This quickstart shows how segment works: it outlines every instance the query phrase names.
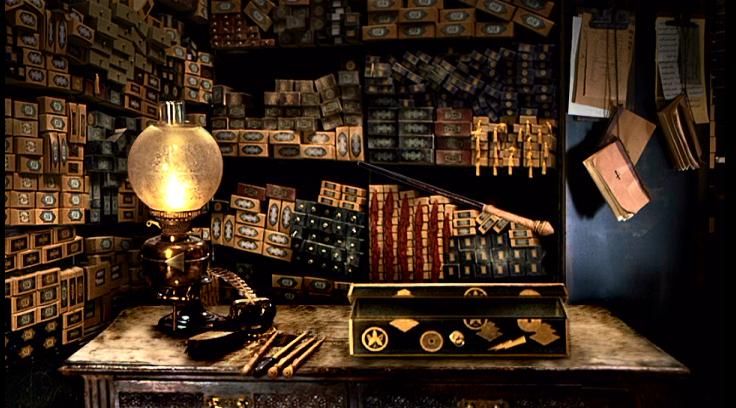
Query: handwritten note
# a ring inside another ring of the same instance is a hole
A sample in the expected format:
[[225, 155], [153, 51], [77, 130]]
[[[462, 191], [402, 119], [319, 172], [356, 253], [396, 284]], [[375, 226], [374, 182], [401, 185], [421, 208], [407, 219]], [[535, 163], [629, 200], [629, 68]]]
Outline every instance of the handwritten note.
[[682, 92], [682, 85], [678, 65], [679, 35], [677, 27], [668, 25], [665, 22], [672, 19], [657, 18], [655, 23], [656, 37], [656, 56], [657, 66], [664, 96], [668, 100], [673, 99]]
[[[704, 73], [702, 69], [695, 69], [691, 67], [702, 67], [704, 58], [704, 35], [705, 21], [701, 19], [691, 20], [698, 27], [694, 35], [687, 35], [687, 29], [666, 23], [673, 21], [672, 18], [658, 17], [655, 22], [656, 42], [656, 59], [657, 71], [661, 86], [662, 97], [667, 100], [671, 100], [686, 91], [695, 123], [708, 123], [707, 101], [705, 93], [705, 84]], [[683, 81], [681, 67], [686, 69], [690, 66], [690, 71], [686, 73], [689, 80]], [[687, 58], [697, 57], [697, 61], [686, 61]], [[687, 40], [683, 45], [680, 40]], [[685, 55], [681, 56], [681, 50]]]

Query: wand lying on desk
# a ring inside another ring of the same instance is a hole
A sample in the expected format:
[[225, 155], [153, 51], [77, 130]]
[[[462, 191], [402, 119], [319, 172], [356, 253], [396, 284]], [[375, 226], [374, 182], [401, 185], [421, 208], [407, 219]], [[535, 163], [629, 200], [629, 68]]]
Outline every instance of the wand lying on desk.
[[276, 353], [272, 356], [265, 358], [259, 362], [253, 371], [253, 375], [256, 377], [259, 377], [266, 373], [269, 368], [278, 361], [281, 357], [287, 353], [305, 337], [309, 333], [305, 331], [298, 336]]
[[318, 338], [312, 337], [303, 342], [290, 353], [284, 357], [280, 359], [277, 363], [268, 369], [268, 375], [270, 378], [274, 378], [278, 376], [280, 370], [283, 367], [298, 355], [315, 340]]
[[240, 372], [245, 375], [249, 374], [253, 367], [257, 362], [260, 359], [265, 355], [270, 348], [280, 331], [275, 329], [273, 332], [265, 342], [256, 352], [243, 367]]
[[310, 346], [302, 355], [297, 358], [290, 364], [284, 368], [282, 373], [284, 377], [292, 377], [296, 370], [306, 359], [310, 357], [313, 352], [323, 343], [326, 337], [323, 337], [317, 341]]
[[554, 229], [548, 221], [530, 219], [502, 210], [492, 205], [483, 203], [418, 180], [412, 178], [365, 162], [357, 162], [358, 166], [366, 168], [371, 171], [385, 176], [415, 188], [429, 192], [429, 193], [442, 195], [456, 202], [464, 204], [487, 213], [493, 214], [499, 217], [524, 226], [531, 229], [537, 234], [542, 236], [553, 235]]

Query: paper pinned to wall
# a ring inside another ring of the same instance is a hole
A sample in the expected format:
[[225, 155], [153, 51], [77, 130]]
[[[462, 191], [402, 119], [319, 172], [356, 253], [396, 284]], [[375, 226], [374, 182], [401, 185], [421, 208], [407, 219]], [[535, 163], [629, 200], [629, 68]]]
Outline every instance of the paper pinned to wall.
[[634, 31], [634, 17], [629, 15], [625, 28], [591, 28], [592, 16], [590, 12], [581, 15], [573, 17], [570, 74], [569, 114], [602, 118], [610, 117], [611, 109], [620, 104], [626, 105], [628, 82], [633, 59]]
[[606, 108], [601, 108], [580, 103], [576, 103], [573, 99], [576, 84], [575, 82], [577, 74], [576, 69], [582, 19], [580, 16], [573, 16], [572, 25], [572, 39], [571, 44], [569, 93], [568, 108], [568, 114], [581, 116], [601, 118], [605, 118], [610, 116], [610, 111]]
[[695, 124], [708, 123], [708, 116], [707, 99], [705, 91], [704, 50], [705, 19], [693, 19], [689, 21], [694, 25], [684, 27], [671, 24], [675, 18], [659, 17], [655, 20], [656, 44], [656, 91], [658, 96], [670, 102], [686, 90]]

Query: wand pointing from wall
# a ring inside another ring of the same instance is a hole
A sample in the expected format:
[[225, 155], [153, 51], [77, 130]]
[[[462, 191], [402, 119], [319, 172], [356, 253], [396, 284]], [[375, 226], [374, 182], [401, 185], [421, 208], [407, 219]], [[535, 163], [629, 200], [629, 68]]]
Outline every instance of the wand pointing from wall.
[[531, 229], [537, 234], [542, 236], [546, 236], [554, 234], [554, 229], [548, 221], [540, 220], [534, 220], [511, 213], [500, 209], [492, 205], [483, 203], [418, 180], [412, 178], [365, 162], [357, 162], [359, 167], [363, 167], [371, 171], [400, 182], [409, 186], [434, 194], [442, 195], [456, 202], [467, 205], [471, 207], [521, 225]]

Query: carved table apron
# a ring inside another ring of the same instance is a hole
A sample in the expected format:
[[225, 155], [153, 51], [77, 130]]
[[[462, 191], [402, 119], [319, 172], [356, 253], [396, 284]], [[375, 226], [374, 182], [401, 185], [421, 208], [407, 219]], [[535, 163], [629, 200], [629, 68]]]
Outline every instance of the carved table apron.
[[[156, 321], [170, 309], [163, 306], [147, 306], [124, 310], [106, 330], [70, 357], [61, 369], [64, 374], [84, 376], [86, 407], [296, 407], [300, 408], [321, 407], [500, 407], [672, 407], [684, 404], [688, 369], [603, 309], [589, 306], [567, 306], [570, 323], [571, 350], [569, 358], [540, 359], [458, 358], [354, 358], [348, 354], [348, 306], [279, 306], [275, 325], [289, 334], [309, 330], [328, 336], [325, 344], [289, 379], [255, 378], [238, 374], [250, 355], [245, 349], [233, 352], [218, 361], [194, 361], [184, 352], [185, 340], [171, 338], [155, 330]], [[214, 310], [226, 314], [224, 306]]]

